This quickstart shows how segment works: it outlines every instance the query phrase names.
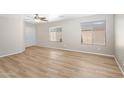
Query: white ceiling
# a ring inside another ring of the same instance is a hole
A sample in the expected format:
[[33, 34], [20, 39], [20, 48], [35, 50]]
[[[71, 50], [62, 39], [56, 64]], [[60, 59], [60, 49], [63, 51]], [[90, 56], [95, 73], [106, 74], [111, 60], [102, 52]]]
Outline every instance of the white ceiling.
[[[44, 17], [46, 17], [48, 21], [49, 22], [53, 22], [60, 21], [64, 20], [77, 18], [81, 17], [90, 16], [94, 14], [39, 14], [39, 16]], [[28, 22], [34, 23], [34, 19], [33, 21], [34, 15], [32, 14], [28, 14], [27, 16], [26, 14], [24, 19], [27, 23]]]

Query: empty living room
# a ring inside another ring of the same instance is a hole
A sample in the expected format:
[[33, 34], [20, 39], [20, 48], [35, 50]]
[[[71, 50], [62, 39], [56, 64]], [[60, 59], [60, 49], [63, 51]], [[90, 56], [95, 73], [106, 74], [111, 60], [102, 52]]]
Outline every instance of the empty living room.
[[122, 14], [0, 14], [0, 77], [3, 78], [123, 78], [124, 72], [124, 32], [124, 15]]
[[124, 0], [1, 0], [0, 5], [0, 93], [124, 93]]

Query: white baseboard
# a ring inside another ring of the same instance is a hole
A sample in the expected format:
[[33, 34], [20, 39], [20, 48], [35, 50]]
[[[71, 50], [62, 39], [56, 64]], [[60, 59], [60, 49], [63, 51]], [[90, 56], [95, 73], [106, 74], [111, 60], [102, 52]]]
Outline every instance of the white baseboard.
[[115, 56], [114, 57], [115, 61], [117, 64], [120, 70], [124, 77], [124, 72], [120, 64]]
[[36, 46], [36, 44], [32, 44], [30, 45], [25, 45], [25, 48], [32, 47], [32, 46]]
[[41, 47], [49, 48], [62, 50], [77, 52], [84, 53], [97, 55], [108, 57], [110, 57], [114, 58], [114, 55], [110, 55], [106, 54], [98, 53], [89, 52], [85, 51], [75, 50], [62, 48], [51, 47], [45, 46], [38, 46]]
[[12, 53], [0, 56], [0, 58], [8, 56], [13, 55], [24, 52], [25, 50], [24, 48], [24, 50]]

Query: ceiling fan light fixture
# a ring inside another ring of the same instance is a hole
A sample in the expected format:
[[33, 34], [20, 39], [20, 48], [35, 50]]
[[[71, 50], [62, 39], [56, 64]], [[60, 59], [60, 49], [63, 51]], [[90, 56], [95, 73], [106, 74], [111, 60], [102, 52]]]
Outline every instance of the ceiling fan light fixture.
[[41, 20], [39, 19], [34, 19], [35, 23], [41, 23]]
[[34, 22], [37, 23], [45, 23], [49, 20], [46, 20], [46, 17], [41, 17], [37, 14], [35, 14], [34, 18]]

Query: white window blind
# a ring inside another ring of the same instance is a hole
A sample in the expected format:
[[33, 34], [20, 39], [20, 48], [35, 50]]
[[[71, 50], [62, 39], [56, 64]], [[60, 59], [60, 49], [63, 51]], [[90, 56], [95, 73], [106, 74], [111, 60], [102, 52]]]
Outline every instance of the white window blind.
[[106, 34], [105, 36], [106, 32], [106, 22], [104, 20], [100, 20], [100, 21], [86, 22], [81, 23], [81, 40], [82, 44], [90, 44], [101, 45], [105, 45]]
[[49, 29], [49, 37], [50, 41], [61, 42], [62, 42], [62, 27], [52, 27], [50, 28]]

